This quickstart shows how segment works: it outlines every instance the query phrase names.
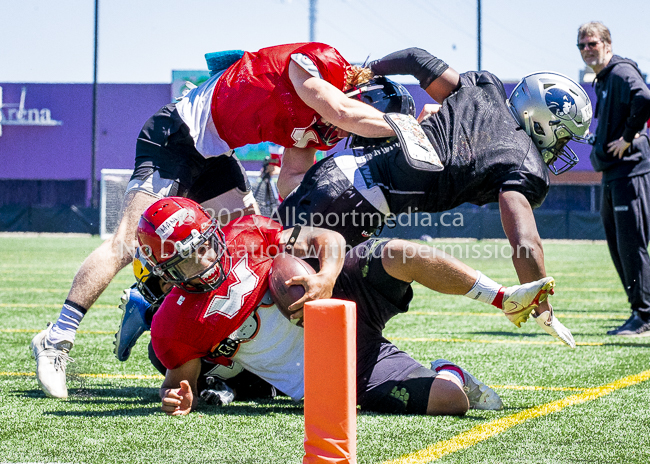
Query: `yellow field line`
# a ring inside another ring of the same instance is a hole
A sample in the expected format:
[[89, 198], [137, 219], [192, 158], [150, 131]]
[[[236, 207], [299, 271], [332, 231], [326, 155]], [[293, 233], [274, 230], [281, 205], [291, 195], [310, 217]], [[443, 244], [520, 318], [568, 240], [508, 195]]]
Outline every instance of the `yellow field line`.
[[[537, 345], [565, 345], [560, 341], [542, 341], [520, 340], [499, 340], [477, 339], [447, 338], [420, 338], [398, 337], [388, 337], [389, 340], [394, 341], [421, 342], [442, 342], [465, 343], [501, 344], [514, 344]], [[0, 329], [0, 333], [38, 333], [42, 329]], [[113, 331], [92, 331], [80, 330], [76, 333], [85, 334], [99, 334], [103, 335], [116, 333]], [[577, 342], [576, 345], [583, 346], [602, 346], [608, 344], [603, 342]], [[647, 345], [650, 349], [650, 344]]]
[[[38, 333], [43, 329], [0, 329], [0, 333]], [[96, 331], [78, 330], [77, 333], [84, 334], [114, 334], [116, 331]]]
[[548, 403], [519, 412], [488, 423], [477, 426], [450, 439], [441, 441], [430, 446], [425, 449], [403, 456], [395, 460], [385, 461], [381, 464], [424, 464], [438, 459], [444, 456], [470, 447], [531, 419], [544, 416], [571, 406], [594, 400], [611, 393], [616, 390], [634, 385], [650, 379], [650, 370], [638, 374], [626, 377], [600, 387], [590, 388], [579, 394], [569, 396], [563, 399]]
[[601, 314], [576, 314], [556, 313], [557, 317], [561, 319], [563, 318], [576, 319], [629, 319], [629, 309], [627, 315]]
[[[454, 316], [491, 317], [504, 317], [501, 313], [468, 312], [466, 311], [417, 311], [411, 310], [405, 314], [410, 315]], [[627, 319], [630, 315], [584, 314], [567, 314], [557, 313], [557, 318], [596, 319]], [[62, 304], [36, 304], [14, 303], [0, 303], [0, 308], [60, 308]], [[92, 308], [105, 309], [118, 308], [117, 302], [115, 305], [103, 304], [94, 304]]]
[[562, 287], [561, 290], [563, 292], [586, 292], [607, 293], [622, 293], [625, 291], [621, 288], [582, 288]]
[[[165, 377], [159, 374], [153, 375], [122, 374], [84, 374], [68, 373], [69, 377], [79, 376], [80, 377], [104, 379], [119, 379], [142, 380], [148, 380], [150, 379], [161, 380]], [[36, 377], [34, 372], [0, 372], [0, 376], [8, 376], [12, 377], [17, 376]]]
[[[61, 308], [62, 304], [36, 304], [14, 303], [0, 303], [0, 308]], [[107, 304], [94, 304], [91, 308], [100, 308], [104, 309], [109, 308], [118, 308], [118, 303], [109, 305]]]
[[[405, 314], [410, 315], [422, 315], [445, 316], [468, 316], [499, 317], [503, 317], [502, 313], [469, 312], [459, 312], [449, 311], [445, 312], [439, 311], [414, 311], [410, 310]], [[627, 319], [630, 315], [623, 315], [591, 314], [576, 314], [556, 313], [557, 318], [594, 319]]]
[[104, 379], [124, 379], [145, 380], [154, 379], [159, 380], [163, 380], [165, 377], [159, 374], [149, 375], [122, 374], [71, 374], [82, 377]]
[[508, 385], [490, 385], [491, 388], [496, 389], [524, 390], [539, 391], [543, 390], [554, 391], [577, 391], [582, 392], [588, 389], [586, 388], [564, 387], [552, 387], [530, 386]]
[[[164, 379], [164, 376], [160, 375], [147, 375], [125, 374], [80, 374], [70, 373], [69, 376], [76, 376], [92, 378], [109, 379], [134, 379], [138, 380], [151, 379]], [[518, 390], [527, 390], [540, 391], [544, 390], [553, 391], [584, 391], [587, 390], [583, 388], [563, 387], [553, 387], [531, 386], [505, 385], [490, 385], [492, 388]], [[17, 376], [22, 376], [33, 377], [37, 374], [33, 372], [0, 372], [0, 376], [8, 376], [12, 377]]]
[[[391, 341], [427, 342], [443, 342], [466, 343], [502, 344], [514, 344], [537, 345], [564, 345], [564, 343], [557, 341], [541, 341], [519, 340], [498, 340], [476, 339], [448, 338], [418, 338], [396, 337], [386, 337]], [[583, 346], [600, 346], [607, 344], [603, 342], [576, 342], [576, 345]]]

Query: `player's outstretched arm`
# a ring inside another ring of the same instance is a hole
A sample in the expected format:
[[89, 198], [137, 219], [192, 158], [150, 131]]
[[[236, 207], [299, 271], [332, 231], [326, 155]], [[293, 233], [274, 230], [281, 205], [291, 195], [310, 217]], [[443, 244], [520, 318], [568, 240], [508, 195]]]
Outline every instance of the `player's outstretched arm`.
[[412, 75], [420, 82], [420, 86], [437, 102], [441, 103], [460, 86], [460, 77], [457, 71], [450, 67], [443, 61], [422, 49], [414, 47], [395, 52], [371, 63], [370, 66], [373, 73], [380, 75]]
[[[287, 285], [294, 285], [299, 284], [305, 286], [305, 295], [288, 308], [292, 311], [301, 308], [306, 301], [329, 298], [331, 297], [336, 279], [343, 268], [346, 244], [342, 235], [336, 232], [319, 228], [303, 226], [293, 248], [293, 254], [301, 258], [308, 257], [318, 258], [320, 266], [320, 271], [312, 275], [295, 277], [287, 281]], [[282, 248], [286, 245], [294, 230], [293, 228], [283, 231], [280, 242]], [[302, 318], [302, 311], [297, 311], [292, 318]]]
[[161, 410], [170, 415], [185, 415], [190, 413], [196, 406], [198, 402], [198, 396], [193, 395], [197, 390], [197, 380], [200, 373], [200, 359], [197, 358], [186, 363], [176, 369], [168, 370], [164, 381], [160, 389], [160, 395], [162, 402]]
[[[541, 239], [537, 230], [532, 208], [524, 195], [515, 191], [506, 191], [499, 194], [499, 205], [503, 228], [513, 250], [513, 263], [521, 283], [531, 282], [546, 277], [544, 262], [544, 256]], [[536, 322], [549, 334], [571, 347], [576, 347], [570, 331], [553, 316], [552, 308], [547, 300], [540, 304], [535, 311], [537, 315]]]
[[342, 91], [323, 79], [313, 76], [292, 61], [289, 65], [289, 77], [298, 95], [308, 106], [314, 110], [327, 122], [345, 131], [369, 138], [379, 138], [395, 136], [395, 132], [383, 118], [384, 114], [373, 107], [360, 101], [348, 98]]

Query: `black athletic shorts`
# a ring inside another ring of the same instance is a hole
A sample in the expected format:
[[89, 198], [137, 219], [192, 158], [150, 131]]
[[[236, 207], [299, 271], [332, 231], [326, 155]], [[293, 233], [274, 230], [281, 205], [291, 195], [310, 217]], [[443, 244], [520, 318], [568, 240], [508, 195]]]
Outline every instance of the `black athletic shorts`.
[[250, 191], [250, 184], [241, 164], [234, 154], [205, 158], [197, 151], [189, 128], [180, 117], [175, 104], [172, 103], [164, 106], [145, 123], [137, 139], [136, 150], [135, 168], [131, 179], [145, 180], [157, 170], [162, 179], [172, 179], [175, 183], [170, 195], [179, 196], [186, 196], [200, 203], [229, 191], [236, 187], [243, 192]]
[[426, 414], [430, 389], [436, 373], [424, 367], [409, 355], [400, 350], [383, 336], [382, 332], [387, 322], [395, 315], [406, 312], [413, 296], [413, 292], [410, 284], [392, 277], [385, 272], [381, 260], [382, 250], [389, 241], [385, 239], [371, 239], [350, 250], [346, 255], [345, 263], [334, 289], [333, 298], [337, 298], [355, 301], [357, 306], [357, 401], [363, 410], [387, 413], [412, 414]]

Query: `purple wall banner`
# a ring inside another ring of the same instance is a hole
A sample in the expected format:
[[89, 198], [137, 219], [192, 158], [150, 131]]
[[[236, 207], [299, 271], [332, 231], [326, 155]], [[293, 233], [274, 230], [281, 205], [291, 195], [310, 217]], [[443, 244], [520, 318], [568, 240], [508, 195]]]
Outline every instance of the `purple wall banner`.
[[[82, 180], [86, 182], [87, 206], [90, 198], [92, 119], [92, 84], [0, 83], [0, 180], [42, 180], [63, 181]], [[170, 101], [171, 84], [98, 84], [96, 172], [94, 177], [99, 180], [101, 169], [133, 169], [136, 139], [145, 121], [161, 107]], [[415, 100], [418, 112], [426, 102], [433, 101], [418, 85], [407, 85]], [[588, 146], [574, 147], [581, 161], [575, 170], [591, 171]], [[594, 93], [590, 84], [584, 84], [585, 89], [595, 104]], [[516, 84], [504, 84], [508, 94]]]
[[[90, 180], [92, 127], [92, 84], [36, 84], [0, 83], [2, 90], [2, 122], [2, 133], [0, 137], [0, 179]], [[102, 168], [118, 168], [133, 169], [136, 139], [144, 122], [162, 106], [170, 101], [170, 84], [100, 84], [98, 88], [96, 174], [97, 179]], [[38, 113], [39, 122], [47, 122], [49, 117], [50, 124], [23, 123], [30, 118], [35, 122]], [[90, 198], [90, 182], [87, 182], [87, 198]]]

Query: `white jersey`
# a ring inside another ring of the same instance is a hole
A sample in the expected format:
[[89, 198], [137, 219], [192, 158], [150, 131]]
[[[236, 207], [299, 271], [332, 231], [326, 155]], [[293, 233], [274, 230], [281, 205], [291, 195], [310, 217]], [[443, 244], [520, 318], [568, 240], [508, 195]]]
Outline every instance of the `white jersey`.
[[190, 128], [190, 134], [194, 140], [196, 150], [205, 157], [212, 157], [224, 154], [230, 154], [231, 150], [229, 146], [221, 138], [218, 133], [214, 124], [211, 112], [211, 105], [212, 97], [216, 84], [222, 73], [218, 73], [202, 84], [186, 93], [176, 104], [176, 107], [182, 120]]
[[268, 307], [260, 307], [257, 311], [259, 323], [259, 328], [256, 334], [251, 340], [241, 343], [237, 352], [232, 359], [249, 371], [260, 377], [296, 401], [300, 400], [304, 395], [304, 329], [290, 323], [280, 312], [275, 305]]

